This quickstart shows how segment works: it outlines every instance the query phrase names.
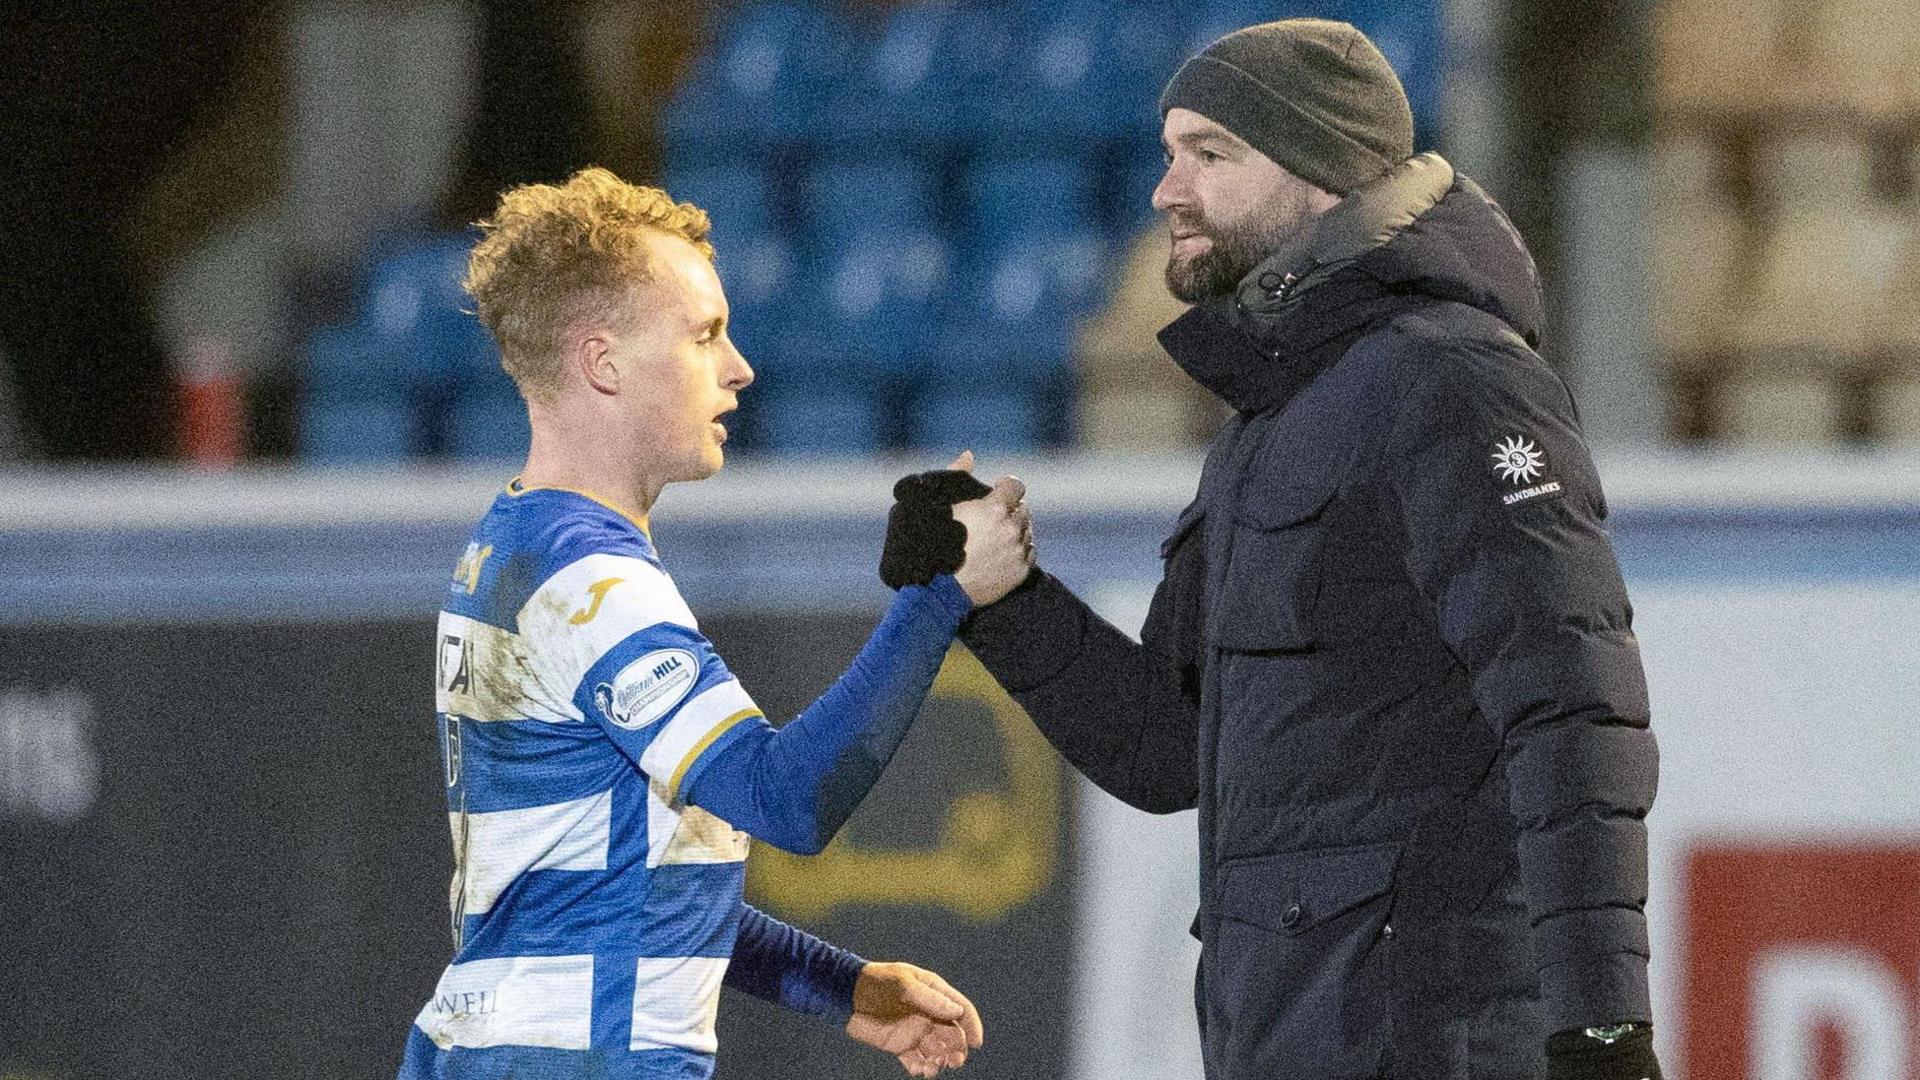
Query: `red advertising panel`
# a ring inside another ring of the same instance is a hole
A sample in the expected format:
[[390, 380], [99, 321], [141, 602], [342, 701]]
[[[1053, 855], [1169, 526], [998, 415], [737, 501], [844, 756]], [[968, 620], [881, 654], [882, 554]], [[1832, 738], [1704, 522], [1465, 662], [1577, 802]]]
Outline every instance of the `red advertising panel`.
[[1700, 845], [1690, 853], [1686, 868], [1685, 1075], [1696, 1080], [1919, 1080], [1920, 1022], [1920, 842], [1900, 844]]

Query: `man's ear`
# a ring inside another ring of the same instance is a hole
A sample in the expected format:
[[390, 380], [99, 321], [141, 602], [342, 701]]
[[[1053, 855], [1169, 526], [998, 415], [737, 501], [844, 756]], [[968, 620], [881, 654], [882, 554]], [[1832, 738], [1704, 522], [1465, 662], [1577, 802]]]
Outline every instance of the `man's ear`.
[[621, 386], [621, 372], [612, 359], [612, 342], [604, 331], [586, 330], [569, 336], [566, 348], [568, 363], [579, 371], [589, 386], [603, 394], [618, 394]]

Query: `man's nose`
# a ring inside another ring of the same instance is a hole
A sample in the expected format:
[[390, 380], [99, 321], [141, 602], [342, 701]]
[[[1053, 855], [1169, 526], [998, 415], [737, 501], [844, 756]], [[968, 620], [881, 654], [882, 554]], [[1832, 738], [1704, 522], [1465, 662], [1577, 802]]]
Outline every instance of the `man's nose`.
[[1183, 179], [1178, 176], [1174, 166], [1169, 166], [1151, 194], [1151, 205], [1156, 212], [1165, 213], [1173, 207], [1187, 205], [1190, 198]]

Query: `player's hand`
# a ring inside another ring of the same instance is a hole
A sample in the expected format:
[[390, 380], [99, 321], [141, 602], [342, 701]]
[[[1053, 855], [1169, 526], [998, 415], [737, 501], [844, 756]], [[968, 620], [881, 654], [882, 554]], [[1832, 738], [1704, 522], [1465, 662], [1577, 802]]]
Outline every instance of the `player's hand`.
[[983, 1029], [979, 1014], [971, 1002], [934, 973], [905, 963], [871, 962], [861, 969], [854, 990], [854, 1011], [845, 1028], [850, 1038], [896, 1056], [909, 1074], [916, 1077], [935, 1077], [945, 1068], [956, 1068], [965, 1063], [969, 1050], [983, 1045]]
[[1035, 549], [1031, 517], [1024, 503], [1025, 485], [1015, 477], [1002, 475], [984, 497], [952, 505], [952, 517], [966, 528], [965, 557], [955, 577], [977, 608], [996, 602], [1024, 582], [1035, 565]]
[[946, 469], [916, 473], [903, 478], [894, 486], [895, 504], [890, 511], [879, 576], [891, 589], [928, 584], [936, 574], [956, 572], [965, 558], [966, 529], [954, 519], [951, 508], [956, 503], [985, 496], [991, 490], [971, 475], [973, 460], [970, 450], [961, 453]]

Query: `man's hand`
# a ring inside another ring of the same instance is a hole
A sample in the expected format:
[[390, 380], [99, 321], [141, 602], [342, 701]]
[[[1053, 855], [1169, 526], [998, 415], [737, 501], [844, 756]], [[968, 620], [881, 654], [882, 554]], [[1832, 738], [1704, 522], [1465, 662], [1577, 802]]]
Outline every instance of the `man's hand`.
[[1579, 1030], [1558, 1033], [1547, 1040], [1548, 1080], [1662, 1080], [1662, 1074], [1653, 1049], [1651, 1024], [1636, 1024], [1632, 1031], [1610, 1042], [1604, 1042]]
[[896, 1056], [909, 1074], [916, 1077], [936, 1077], [942, 1069], [961, 1066], [969, 1050], [983, 1045], [983, 1029], [979, 1014], [971, 1002], [934, 973], [905, 963], [869, 962], [861, 971], [854, 986], [854, 1011], [845, 1028], [850, 1038]]
[[1025, 485], [1013, 476], [1001, 476], [984, 497], [952, 505], [952, 518], [966, 528], [965, 559], [954, 576], [977, 608], [994, 603], [1025, 582], [1036, 561], [1031, 518], [1024, 504]]
[[939, 573], [953, 573], [976, 607], [993, 603], [1024, 582], [1035, 562], [1031, 519], [1023, 503], [1024, 485], [1016, 478], [1004, 475], [990, 488], [972, 476], [973, 456], [969, 450], [960, 454], [946, 469], [908, 475], [895, 485], [896, 503], [890, 512], [880, 571], [883, 580], [891, 589], [926, 583]]

